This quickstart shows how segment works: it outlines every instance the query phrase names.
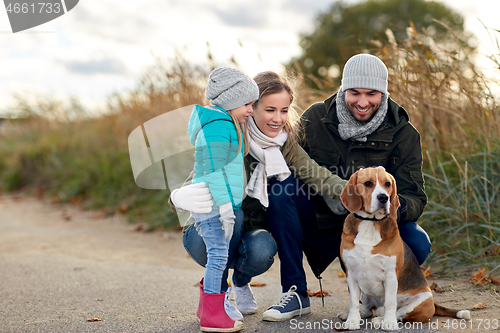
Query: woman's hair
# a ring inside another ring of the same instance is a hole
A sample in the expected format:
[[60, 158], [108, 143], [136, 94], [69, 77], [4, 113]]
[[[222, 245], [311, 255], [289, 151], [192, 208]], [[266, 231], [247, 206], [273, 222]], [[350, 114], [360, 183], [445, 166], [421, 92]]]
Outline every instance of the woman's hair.
[[244, 126], [244, 129], [242, 129], [242, 125], [239, 122], [232, 112], [228, 111], [233, 121], [237, 131], [238, 136], [238, 140], [239, 146], [238, 145], [237, 155], [238, 155], [241, 149], [243, 142], [245, 146], [244, 152], [244, 156], [246, 156], [249, 152], [249, 143], [247, 135], [242, 135], [242, 130], [244, 130], [245, 133], [249, 133], [247, 131], [247, 125], [246, 121], [243, 126]]
[[292, 89], [286, 78], [282, 77], [276, 73], [271, 71], [266, 71], [258, 74], [254, 77], [254, 81], [256, 82], [259, 89], [259, 98], [253, 105], [254, 110], [256, 110], [258, 106], [259, 101], [266, 96], [287, 91], [290, 96], [290, 106], [288, 110], [288, 115], [286, 123], [284, 128], [288, 135], [289, 139], [295, 140], [295, 124], [299, 118], [298, 114], [291, 104], [292, 104], [294, 98]]

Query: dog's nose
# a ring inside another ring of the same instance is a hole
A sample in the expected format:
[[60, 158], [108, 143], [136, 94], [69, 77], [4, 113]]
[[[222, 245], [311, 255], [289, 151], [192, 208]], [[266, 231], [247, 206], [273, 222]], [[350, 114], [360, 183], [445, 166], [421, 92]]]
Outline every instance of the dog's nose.
[[385, 204], [388, 200], [388, 196], [385, 194], [380, 194], [376, 196], [378, 197], [377, 198], [380, 203]]

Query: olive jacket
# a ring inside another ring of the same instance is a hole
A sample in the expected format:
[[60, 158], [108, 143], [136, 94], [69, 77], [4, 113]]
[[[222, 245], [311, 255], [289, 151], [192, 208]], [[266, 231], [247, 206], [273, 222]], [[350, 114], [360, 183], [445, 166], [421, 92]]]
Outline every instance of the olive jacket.
[[[301, 115], [300, 126], [302, 137], [301, 144], [305, 151], [320, 165], [326, 168], [343, 179], [347, 179], [360, 168], [375, 166], [382, 166], [393, 175], [396, 181], [401, 203], [398, 223], [417, 220], [421, 215], [427, 202], [422, 171], [422, 155], [420, 135], [410, 122], [408, 113], [389, 97], [387, 116], [377, 130], [368, 136], [366, 142], [344, 140], [340, 137], [338, 129], [339, 123], [336, 110], [336, 94], [322, 102], [316, 103], [311, 106]], [[342, 224], [346, 215], [334, 215], [320, 196], [313, 196], [319, 228], [333, 227]]]

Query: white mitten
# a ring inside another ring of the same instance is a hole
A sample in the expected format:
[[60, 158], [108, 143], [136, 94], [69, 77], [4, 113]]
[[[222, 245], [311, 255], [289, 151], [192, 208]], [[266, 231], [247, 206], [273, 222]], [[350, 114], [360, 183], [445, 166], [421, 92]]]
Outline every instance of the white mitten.
[[228, 239], [231, 239], [233, 233], [235, 220], [235, 216], [233, 210], [232, 204], [233, 203], [229, 202], [225, 204], [224, 204], [219, 207], [220, 218], [221, 224], [222, 222], [222, 227], [225, 233], [225, 237]]
[[211, 213], [213, 204], [212, 196], [208, 188], [204, 182], [188, 185], [172, 191], [170, 198], [175, 207], [184, 210], [196, 213]]
[[344, 215], [349, 213], [349, 212], [344, 206], [341, 200], [339, 199], [333, 199], [325, 195], [324, 194], [323, 198], [328, 206], [334, 214], [339, 215]]

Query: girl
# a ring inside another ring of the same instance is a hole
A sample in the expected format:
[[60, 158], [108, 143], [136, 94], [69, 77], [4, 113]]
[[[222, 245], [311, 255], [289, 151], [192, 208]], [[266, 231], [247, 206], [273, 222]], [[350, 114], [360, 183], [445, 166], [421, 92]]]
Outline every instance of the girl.
[[235, 218], [242, 219], [243, 215], [240, 209], [244, 193], [243, 156], [248, 149], [240, 125], [244, 123], [253, 111], [252, 105], [258, 97], [258, 87], [252, 79], [235, 69], [224, 67], [215, 70], [210, 74], [205, 96], [214, 106], [205, 107], [197, 105], [192, 110], [188, 131], [191, 142], [195, 147], [195, 159], [193, 184], [204, 182], [208, 186], [213, 200], [212, 210], [208, 213], [192, 213], [195, 220], [195, 227], [205, 244], [207, 253], [207, 261], [205, 275], [200, 284], [200, 301], [197, 314], [200, 319], [201, 331], [234, 332], [243, 329], [243, 323], [232, 319], [227, 315], [224, 306], [225, 292], [221, 290], [221, 282], [228, 258], [229, 243], [233, 233]]

